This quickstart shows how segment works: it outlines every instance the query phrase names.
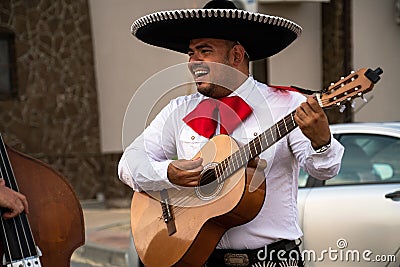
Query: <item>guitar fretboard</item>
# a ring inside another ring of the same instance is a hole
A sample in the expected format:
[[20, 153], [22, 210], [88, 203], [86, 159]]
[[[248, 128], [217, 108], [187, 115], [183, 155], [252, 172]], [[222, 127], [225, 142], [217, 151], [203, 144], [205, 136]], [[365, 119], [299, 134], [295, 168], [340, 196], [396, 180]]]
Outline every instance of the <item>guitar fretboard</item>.
[[219, 163], [215, 168], [215, 172], [217, 177], [218, 182], [222, 182], [229, 177], [238, 170], [244, 166], [247, 165], [248, 161], [254, 158], [273, 145], [282, 138], [290, 132], [297, 127], [294, 117], [295, 111], [287, 115], [271, 127], [262, 133], [228, 157], [224, 160]]

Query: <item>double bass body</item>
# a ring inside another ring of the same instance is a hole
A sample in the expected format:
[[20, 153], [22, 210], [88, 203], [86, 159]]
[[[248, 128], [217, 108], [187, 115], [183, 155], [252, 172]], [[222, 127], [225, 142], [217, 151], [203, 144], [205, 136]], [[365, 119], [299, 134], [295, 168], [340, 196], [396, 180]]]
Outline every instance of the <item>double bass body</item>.
[[[27, 197], [30, 211], [28, 218], [33, 238], [42, 255], [40, 258], [41, 266], [46, 267], [69, 267], [71, 256], [75, 249], [84, 244], [85, 239], [83, 213], [79, 201], [69, 183], [56, 171], [46, 164], [27, 155], [21, 153], [7, 146], [5, 146], [13, 171], [16, 180], [18, 184], [19, 191]], [[3, 256], [7, 252], [4, 246], [0, 245], [0, 255]]]

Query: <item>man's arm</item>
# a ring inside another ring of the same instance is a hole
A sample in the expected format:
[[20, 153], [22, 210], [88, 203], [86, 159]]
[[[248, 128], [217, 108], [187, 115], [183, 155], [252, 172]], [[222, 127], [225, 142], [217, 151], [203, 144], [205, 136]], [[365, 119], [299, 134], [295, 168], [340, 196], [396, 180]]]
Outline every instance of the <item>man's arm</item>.
[[118, 171], [120, 180], [132, 187], [135, 191], [148, 190], [158, 190], [179, 186], [196, 186], [200, 176], [200, 172], [203, 170], [201, 158], [193, 160], [187, 159], [172, 160], [172, 158], [176, 158], [178, 137], [176, 133], [180, 131], [180, 119], [178, 110], [179, 106], [171, 102], [156, 117], [140, 136], [126, 148], [119, 163]]
[[[292, 150], [299, 162], [301, 167], [309, 174], [318, 179], [329, 179], [335, 176], [339, 172], [344, 149], [344, 148], [331, 134], [327, 117], [323, 110], [314, 98], [310, 97], [296, 109], [295, 119], [301, 131], [300, 134], [298, 130], [293, 132], [291, 144]], [[324, 146], [330, 147], [324, 151], [319, 152], [318, 150]], [[304, 141], [304, 135], [307, 139], [311, 142]]]

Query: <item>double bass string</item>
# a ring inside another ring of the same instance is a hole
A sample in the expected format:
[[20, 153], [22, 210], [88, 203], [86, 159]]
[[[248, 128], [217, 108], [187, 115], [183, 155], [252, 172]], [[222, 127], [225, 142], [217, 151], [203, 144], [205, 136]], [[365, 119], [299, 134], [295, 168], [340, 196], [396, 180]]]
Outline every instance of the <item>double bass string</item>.
[[[6, 186], [14, 190], [12, 187], [9, 175], [8, 174], [5, 163], [5, 158], [4, 154], [5, 154], [4, 146], [5, 146], [1, 135], [0, 134], [1, 142], [1, 155], [0, 153], [1, 161], [1, 165], [0, 174], [1, 178], [5, 180], [5, 182]], [[7, 253], [8, 258], [8, 260], [6, 256], [6, 260], [12, 261], [13, 257], [12, 257], [10, 241], [9, 242], [8, 234], [10, 234], [6, 229], [5, 223], [6, 223], [2, 217], [1, 219], [2, 229], [5, 242], [6, 249], [8, 254]], [[15, 218], [11, 218], [14, 228], [16, 231], [16, 223]], [[17, 232], [16, 233], [19, 242], [19, 236]], [[20, 245], [20, 250], [22, 255], [22, 249]]]
[[[19, 253], [23, 259], [29, 256], [33, 255], [30, 247], [27, 233], [31, 233], [29, 225], [27, 222], [25, 213], [21, 213], [21, 214], [13, 218], [7, 220], [7, 221], [1, 218], [2, 228], [9, 258], [10, 261], [16, 260], [12, 257], [14, 257], [17, 251], [13, 251], [18, 247]], [[6, 181], [6, 186], [15, 191], [19, 192], [19, 190], [11, 165], [5, 146], [5, 144], [2, 137], [0, 133], [1, 144], [0, 142], [0, 153], [1, 161], [0, 176]], [[25, 245], [29, 254], [30, 255], [25, 255], [24, 247], [22, 242], [25, 242]], [[13, 232], [17, 240], [9, 239], [11, 238], [7, 236], [12, 236]], [[11, 229], [11, 232], [7, 233], [7, 229], [9, 232]], [[17, 241], [17, 244], [14, 243]]]
[[[6, 222], [9, 226], [13, 226], [12, 229], [16, 236], [17, 237], [19, 249], [22, 256], [23, 256], [23, 251], [21, 245], [20, 237], [18, 232], [17, 229], [17, 223], [16, 218], [12, 218], [8, 220], [11, 220], [7, 222], [2, 218], [1, 219], [5, 242], [7, 246], [7, 250], [10, 263], [13, 259], [12, 250], [11, 246], [12, 246], [11, 242], [16, 241], [11, 239], [7, 237], [13, 233], [10, 233], [10, 229], [6, 229], [5, 223], [6, 225]], [[0, 174], [3, 179], [5, 180], [6, 186], [14, 190], [18, 191], [18, 189], [17, 185], [13, 185], [11, 180], [10, 177], [9, 172], [7, 169], [6, 161], [7, 159], [5, 150], [5, 146], [2, 137], [1, 138], [1, 170]], [[8, 223], [11, 222], [13, 223]]]
[[[8, 238], [6, 236], [6, 230], [4, 225], [3, 218], [0, 218], [2, 229], [3, 235], [5, 238], [5, 246], [4, 250], [7, 250], [4, 252], [6, 255], [4, 255], [7, 260], [7, 255], [9, 259], [11, 259], [11, 254], [10, 247], [8, 242]], [[2, 216], [1, 210], [0, 212], [0, 216]], [[2, 174], [1, 172], [1, 176], [3, 176]], [[0, 178], [3, 179], [5, 178]]]

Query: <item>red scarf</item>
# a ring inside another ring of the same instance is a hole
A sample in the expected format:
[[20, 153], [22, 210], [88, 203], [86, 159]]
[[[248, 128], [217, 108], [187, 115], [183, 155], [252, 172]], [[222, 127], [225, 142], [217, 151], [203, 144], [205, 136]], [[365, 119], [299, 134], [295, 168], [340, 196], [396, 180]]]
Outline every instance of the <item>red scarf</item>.
[[252, 112], [252, 108], [242, 99], [238, 96], [234, 96], [232, 97], [226, 97], [218, 99], [209, 98], [200, 102], [196, 108], [183, 118], [183, 121], [195, 131], [199, 134], [207, 138], [213, 137], [218, 124], [218, 115], [219, 113], [220, 131], [221, 134], [231, 134], [241, 122], [245, 120]]

